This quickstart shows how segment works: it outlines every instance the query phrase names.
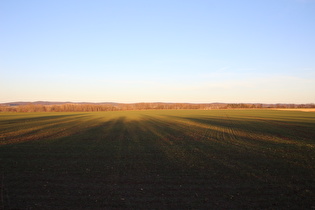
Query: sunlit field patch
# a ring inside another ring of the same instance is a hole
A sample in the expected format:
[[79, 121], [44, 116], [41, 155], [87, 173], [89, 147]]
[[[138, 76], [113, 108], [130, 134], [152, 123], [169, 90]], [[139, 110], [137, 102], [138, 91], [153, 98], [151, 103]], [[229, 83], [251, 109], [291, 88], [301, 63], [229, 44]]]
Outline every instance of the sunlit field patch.
[[211, 110], [207, 111], [197, 110], [163, 110], [159, 111], [143, 111], [76, 113], [0, 113], [0, 169], [1, 173], [0, 194], [1, 209], [110, 209], [115, 208], [138, 209], [163, 209], [167, 208], [184, 209], [216, 208], [223, 209], [237, 208], [270, 209], [300, 208], [305, 209], [315, 208], [315, 113], [271, 110]]

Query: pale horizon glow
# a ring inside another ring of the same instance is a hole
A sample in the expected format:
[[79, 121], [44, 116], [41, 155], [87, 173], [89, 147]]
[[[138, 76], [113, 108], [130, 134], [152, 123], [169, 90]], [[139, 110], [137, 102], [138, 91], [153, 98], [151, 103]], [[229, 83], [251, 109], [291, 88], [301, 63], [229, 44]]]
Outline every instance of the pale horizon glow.
[[225, 0], [221, 1], [155, 0], [151, 1], [139, 0], [131, 1], [123, 0], [61, 1], [18, 0], [0, 2], [0, 103], [22, 101], [114, 102], [121, 103], [152, 102], [205, 103], [221, 102], [226, 103], [315, 103], [315, 0], [260, 0], [256, 1], [244, 0], [239, 1]]

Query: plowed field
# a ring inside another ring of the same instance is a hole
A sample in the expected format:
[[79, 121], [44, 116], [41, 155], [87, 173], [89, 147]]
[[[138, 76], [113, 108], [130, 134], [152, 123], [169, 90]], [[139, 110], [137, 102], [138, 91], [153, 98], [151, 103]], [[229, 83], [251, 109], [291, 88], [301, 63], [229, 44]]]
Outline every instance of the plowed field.
[[176, 209], [297, 209], [306, 209], [315, 208], [315, 112], [267, 110], [215, 110], [203, 111], [179, 110], [177, 111], [144, 111], [77, 113], [0, 113], [0, 209]]

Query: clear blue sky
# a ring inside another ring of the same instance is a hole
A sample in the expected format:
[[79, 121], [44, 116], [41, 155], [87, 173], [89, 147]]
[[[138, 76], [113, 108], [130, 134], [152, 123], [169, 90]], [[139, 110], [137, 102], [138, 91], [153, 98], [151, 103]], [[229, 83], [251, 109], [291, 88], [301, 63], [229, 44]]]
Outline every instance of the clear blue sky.
[[248, 102], [275, 103], [315, 103], [315, 0], [309, 0], [149, 0], [37, 0], [0, 0], [0, 102], [45, 100], [49, 101], [128, 102], [190, 102], [194, 103], [223, 102], [235, 103]]

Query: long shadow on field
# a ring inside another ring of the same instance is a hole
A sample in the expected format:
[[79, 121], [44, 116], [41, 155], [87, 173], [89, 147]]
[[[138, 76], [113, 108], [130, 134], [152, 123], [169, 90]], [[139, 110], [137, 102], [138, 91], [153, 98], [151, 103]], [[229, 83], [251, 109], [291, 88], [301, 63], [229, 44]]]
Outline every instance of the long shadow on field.
[[50, 138], [58, 138], [62, 136], [67, 136], [77, 132], [82, 129], [84, 130], [82, 125], [88, 122], [86, 119], [87, 117], [82, 114], [77, 114], [73, 115], [64, 115], [41, 117], [25, 118], [21, 118], [14, 120], [9, 120], [1, 124], [2, 133], [0, 135], [0, 144], [7, 144], [22, 143], [26, 141], [32, 141], [45, 139]]
[[[308, 128], [306, 128], [299, 130], [289, 127], [278, 126], [267, 121], [241, 120], [227, 117], [222, 119], [214, 118], [199, 119], [195, 118], [175, 118], [183, 121], [178, 121], [178, 124], [185, 128], [185, 126], [198, 127], [208, 131], [201, 139], [212, 142], [216, 141], [234, 151], [231, 155], [238, 155], [238, 153], [251, 155], [253, 157], [258, 155], [266, 158], [277, 159], [281, 159], [282, 161], [286, 161], [291, 164], [296, 164], [308, 168], [315, 168], [312, 166], [315, 155], [314, 151], [315, 145], [313, 140], [315, 136], [312, 132], [308, 133]], [[257, 158], [253, 159], [247, 159], [250, 161], [254, 161], [256, 164]]]
[[[313, 139], [315, 138], [315, 134], [314, 129], [309, 130], [309, 127], [301, 126], [300, 122], [293, 123], [291, 124], [287, 124], [284, 122], [265, 119], [266, 120], [258, 119], [251, 119], [231, 118], [227, 116], [223, 118], [202, 118], [180, 117], [170, 117], [174, 119], [185, 120], [189, 122], [193, 122], [201, 124], [205, 126], [209, 129], [226, 130], [228, 129], [233, 131], [237, 131], [237, 135], [243, 139], [248, 138], [248, 134], [255, 135], [254, 140], [258, 140], [261, 135], [263, 141], [273, 140], [275, 144], [277, 143], [276, 139], [281, 140], [280, 139], [291, 141], [294, 145], [294, 142], [299, 143], [304, 143], [314, 144]], [[315, 123], [309, 123], [310, 127], [315, 128]], [[252, 142], [253, 138], [250, 139]], [[279, 142], [281, 145], [281, 141]]]
[[[82, 122], [78, 126], [78, 130], [57, 138], [44, 138], [39, 141], [0, 146], [0, 156], [2, 175], [2, 204], [5, 208], [36, 209], [111, 209], [115, 208], [136, 209], [182, 209], [229, 208], [309, 208], [313, 204], [315, 183], [312, 178], [314, 174], [314, 168], [306, 168], [312, 163], [307, 163], [307, 154], [311, 157], [313, 150], [299, 156], [285, 156], [287, 151], [276, 148], [271, 144], [260, 152], [258, 146], [247, 142], [255, 141], [255, 131], [247, 130], [236, 122], [230, 123], [211, 121], [197, 123], [194, 119], [169, 120], [169, 118], [144, 116], [137, 120], [119, 117], [101, 122], [90, 121], [86, 128]], [[235, 130], [242, 130], [253, 134], [246, 138]], [[269, 144], [266, 139], [265, 145]]]
[[[70, 117], [74, 117], [74, 114], [63, 114], [61, 115], [40, 116], [36, 117], [30, 116], [26, 116], [23, 118], [14, 119], [8, 120], [4, 120], [4, 123], [7, 124], [13, 124], [24, 123], [37, 122], [35, 123], [49, 121], [49, 120], [64, 119]], [[76, 112], [75, 116], [81, 116], [86, 114], [77, 114]], [[2, 117], [5, 117], [6, 115], [2, 115]], [[7, 115], [9, 116], [11, 116], [12, 115]]]
[[[201, 122], [197, 119], [189, 119], [189, 121], [174, 123], [174, 120], [152, 119], [145, 124], [151, 124], [162, 137], [163, 141], [173, 146], [167, 148], [171, 150], [168, 154], [183, 165], [186, 171], [190, 169], [196, 169], [199, 174], [206, 173], [205, 177], [209, 178], [213, 180], [217, 180], [215, 186], [229, 186], [237, 189], [244, 188], [243, 192], [249, 189], [253, 195], [248, 197], [261, 196], [257, 191], [261, 193], [272, 194], [275, 196], [267, 202], [273, 202], [278, 203], [272, 199], [289, 199], [285, 202], [289, 203], [293, 200], [298, 203], [308, 200], [308, 196], [314, 198], [314, 182], [312, 181], [315, 174], [314, 167], [314, 144], [310, 135], [304, 143], [299, 143], [289, 131], [277, 135], [279, 131], [266, 135], [262, 135], [266, 130], [271, 129], [270, 125], [260, 123], [260, 127], [256, 128], [251, 125], [253, 121], [243, 122], [234, 121], [227, 119], [222, 121], [215, 119], [207, 121], [205, 128], [204, 124], [198, 128], [199, 125], [189, 123], [193, 121]], [[283, 196], [276, 195], [283, 195], [282, 190], [289, 193]], [[239, 196], [244, 201], [247, 199]], [[280, 140], [276, 141], [279, 138], [285, 138]], [[216, 177], [218, 174], [220, 178]]]

